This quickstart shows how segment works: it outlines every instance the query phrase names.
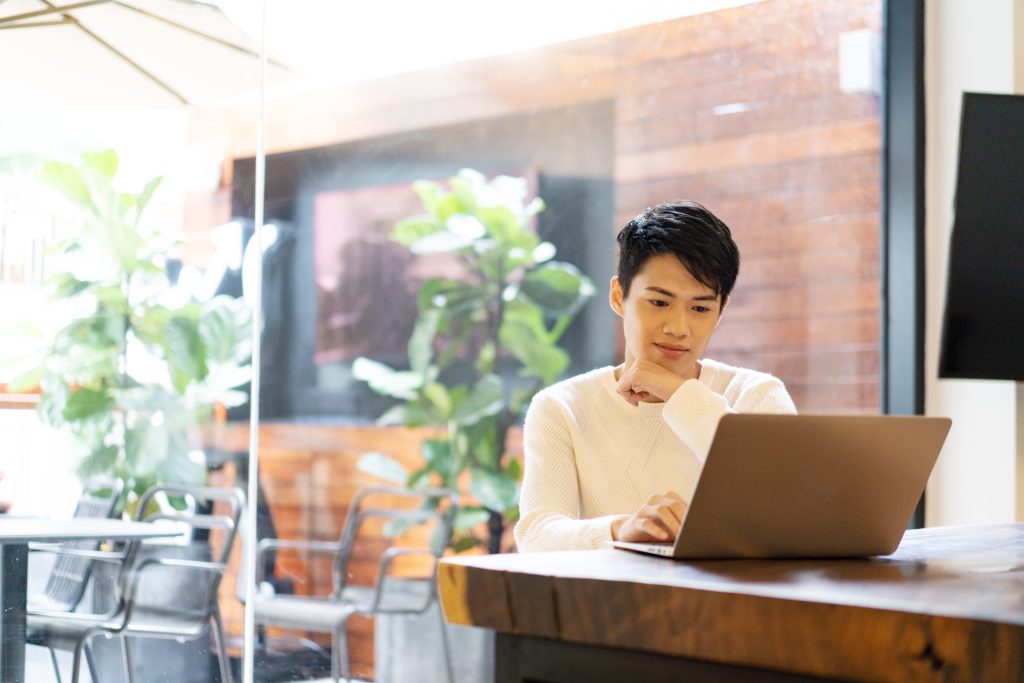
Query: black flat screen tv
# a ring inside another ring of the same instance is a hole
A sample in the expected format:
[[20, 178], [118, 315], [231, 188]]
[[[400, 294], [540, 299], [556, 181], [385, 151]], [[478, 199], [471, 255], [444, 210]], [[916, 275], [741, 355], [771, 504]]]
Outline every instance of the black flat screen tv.
[[955, 214], [950, 244], [948, 276], [939, 365], [940, 378], [1002, 379], [1024, 381], [1024, 96], [965, 93], [963, 98], [958, 171], [954, 206]]

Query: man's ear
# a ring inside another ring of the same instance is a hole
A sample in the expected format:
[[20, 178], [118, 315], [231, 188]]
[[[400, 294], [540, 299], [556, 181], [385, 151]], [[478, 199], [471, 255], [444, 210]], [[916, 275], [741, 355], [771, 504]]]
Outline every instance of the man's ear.
[[611, 308], [619, 317], [623, 317], [623, 293], [620, 281], [617, 276], [613, 276], [610, 281], [609, 296], [609, 304]]

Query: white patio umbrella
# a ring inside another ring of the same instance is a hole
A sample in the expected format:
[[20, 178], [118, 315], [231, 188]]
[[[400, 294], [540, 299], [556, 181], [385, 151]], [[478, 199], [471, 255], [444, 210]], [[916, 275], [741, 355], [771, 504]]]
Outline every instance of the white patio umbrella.
[[[148, 108], [194, 106], [207, 107], [256, 92], [258, 85], [258, 41], [230, 21], [214, 3], [195, 0], [0, 0], [0, 109], [71, 107], [133, 107]], [[275, 85], [296, 75], [278, 61], [268, 61], [267, 85]]]

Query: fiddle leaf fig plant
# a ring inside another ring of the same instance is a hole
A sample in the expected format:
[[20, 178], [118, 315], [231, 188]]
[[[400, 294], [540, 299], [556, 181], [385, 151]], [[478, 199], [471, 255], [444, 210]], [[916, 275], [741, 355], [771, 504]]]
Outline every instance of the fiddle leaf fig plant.
[[130, 489], [139, 492], [157, 482], [202, 483], [207, 474], [198, 452], [197, 428], [212, 419], [214, 405], [238, 406], [249, 399], [238, 387], [249, 380], [251, 312], [242, 301], [220, 295], [203, 302], [175, 291], [168, 279], [165, 258], [177, 243], [141, 220], [162, 179], [154, 177], [137, 193], [120, 191], [115, 182], [120, 159], [113, 150], [84, 153], [78, 165], [51, 160], [42, 167], [39, 178], [84, 210], [79, 229], [53, 247], [57, 267], [48, 284], [52, 310], [58, 313], [49, 330], [37, 325], [39, 343], [34, 367], [10, 384], [12, 389], [40, 388], [38, 412], [45, 423], [68, 432], [81, 455], [79, 475], [103, 474], [124, 479]]
[[426, 213], [401, 220], [389, 237], [417, 254], [450, 253], [457, 257], [465, 276], [456, 278], [431, 277], [422, 282], [418, 295], [418, 317], [408, 345], [408, 369], [397, 369], [367, 358], [356, 359], [352, 372], [376, 392], [401, 401], [378, 420], [383, 424], [437, 427], [437, 436], [421, 442], [422, 465], [410, 473], [389, 454], [367, 453], [358, 464], [362, 471], [415, 488], [438, 485], [455, 489], [466, 482], [473, 499], [461, 505], [455, 518], [452, 546], [457, 553], [479, 545], [498, 553], [504, 528], [518, 517], [520, 462], [505, 457], [506, 435], [538, 389], [555, 381], [569, 367], [569, 355], [558, 346], [563, 333], [595, 291], [591, 280], [573, 265], [553, 260], [556, 247], [540, 239], [530, 225], [545, 206], [541, 198], [528, 199], [528, 180], [500, 175], [489, 181], [478, 171], [464, 169], [449, 180], [447, 189], [436, 182], [418, 181], [413, 185]]

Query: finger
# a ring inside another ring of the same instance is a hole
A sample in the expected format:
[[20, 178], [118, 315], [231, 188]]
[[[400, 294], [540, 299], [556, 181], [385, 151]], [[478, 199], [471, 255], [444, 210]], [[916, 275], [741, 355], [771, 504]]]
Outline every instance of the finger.
[[662, 526], [657, 518], [651, 517], [645, 517], [643, 523], [643, 530], [657, 540], [668, 540], [669, 536], [668, 530]]
[[677, 534], [681, 521], [681, 516], [678, 516], [671, 506], [667, 505], [663, 505], [656, 508], [658, 518], [664, 526], [667, 531], [671, 533], [673, 537]]
[[677, 492], [669, 490], [663, 495], [661, 503], [670, 507], [675, 515], [681, 520], [684, 516], [687, 504]]
[[673, 513], [681, 523], [685, 516], [687, 505], [684, 501], [678, 500], [672, 502], [669, 506]]

